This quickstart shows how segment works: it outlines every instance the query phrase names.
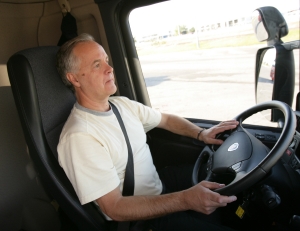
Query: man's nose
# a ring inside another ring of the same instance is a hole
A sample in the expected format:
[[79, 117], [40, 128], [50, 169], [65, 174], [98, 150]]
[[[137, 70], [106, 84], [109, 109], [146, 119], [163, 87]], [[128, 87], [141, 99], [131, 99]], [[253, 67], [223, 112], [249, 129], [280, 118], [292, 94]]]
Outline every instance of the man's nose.
[[108, 73], [114, 72], [113, 71], [112, 65], [111, 67], [107, 62], [107, 68], [106, 66], [107, 70]]
[[112, 66], [108, 65], [110, 73], [111, 72], [113, 72], [113, 70]]

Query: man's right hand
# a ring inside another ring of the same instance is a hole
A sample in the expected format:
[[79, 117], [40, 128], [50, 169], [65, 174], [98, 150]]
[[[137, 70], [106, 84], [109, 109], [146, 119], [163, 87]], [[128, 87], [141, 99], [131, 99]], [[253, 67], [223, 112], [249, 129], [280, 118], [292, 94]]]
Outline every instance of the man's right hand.
[[200, 183], [184, 191], [183, 190], [185, 200], [188, 205], [188, 207], [192, 210], [206, 214], [210, 214], [216, 210], [217, 208], [226, 206], [229, 202], [230, 203], [237, 200], [236, 196], [224, 196], [212, 191], [212, 190], [224, 187], [226, 185], [213, 182], [205, 181], [201, 181]]
[[98, 199], [97, 202], [103, 212], [114, 220], [121, 221], [150, 219], [161, 216], [180, 211], [192, 210], [206, 214], [210, 214], [215, 211], [219, 207], [223, 207], [237, 199], [235, 196], [224, 196], [212, 191], [212, 190], [224, 187], [224, 185], [212, 182], [203, 181], [198, 184], [186, 190], [168, 194], [152, 196], [133, 196], [123, 197], [119, 187]]

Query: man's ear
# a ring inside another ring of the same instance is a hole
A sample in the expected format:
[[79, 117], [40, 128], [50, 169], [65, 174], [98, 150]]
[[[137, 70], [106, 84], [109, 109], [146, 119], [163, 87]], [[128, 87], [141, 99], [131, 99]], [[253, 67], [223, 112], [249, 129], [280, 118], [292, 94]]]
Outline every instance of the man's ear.
[[77, 79], [76, 75], [75, 75], [72, 73], [67, 73], [66, 76], [67, 78], [71, 83], [74, 87], [80, 87], [80, 84]]

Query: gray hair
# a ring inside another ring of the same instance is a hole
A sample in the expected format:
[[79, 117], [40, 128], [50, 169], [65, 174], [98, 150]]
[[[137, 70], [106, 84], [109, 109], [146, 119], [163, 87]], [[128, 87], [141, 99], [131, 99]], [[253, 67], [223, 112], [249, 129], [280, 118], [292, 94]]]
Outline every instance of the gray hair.
[[78, 67], [78, 63], [79, 61], [77, 57], [73, 54], [73, 50], [76, 45], [80, 43], [95, 41], [93, 37], [88, 34], [84, 33], [68, 41], [62, 45], [57, 53], [56, 57], [57, 61], [56, 65], [58, 72], [60, 75], [64, 84], [74, 92], [75, 91], [74, 87], [71, 82], [67, 79], [67, 73], [72, 72], [76, 72]]

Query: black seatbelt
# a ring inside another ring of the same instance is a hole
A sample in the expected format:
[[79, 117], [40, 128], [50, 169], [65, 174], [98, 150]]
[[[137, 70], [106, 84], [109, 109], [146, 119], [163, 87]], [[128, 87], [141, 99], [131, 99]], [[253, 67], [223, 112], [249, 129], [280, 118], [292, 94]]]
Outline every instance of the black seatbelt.
[[[125, 172], [122, 195], [125, 196], [132, 196], [134, 193], [134, 170], [133, 159], [133, 155], [131, 147], [129, 140], [123, 121], [119, 112], [115, 105], [110, 102], [110, 104], [114, 113], [117, 118], [125, 138], [127, 144], [128, 154], [128, 159]], [[118, 225], [118, 231], [128, 231], [130, 226], [130, 222], [128, 221], [126, 222], [119, 222]]]

